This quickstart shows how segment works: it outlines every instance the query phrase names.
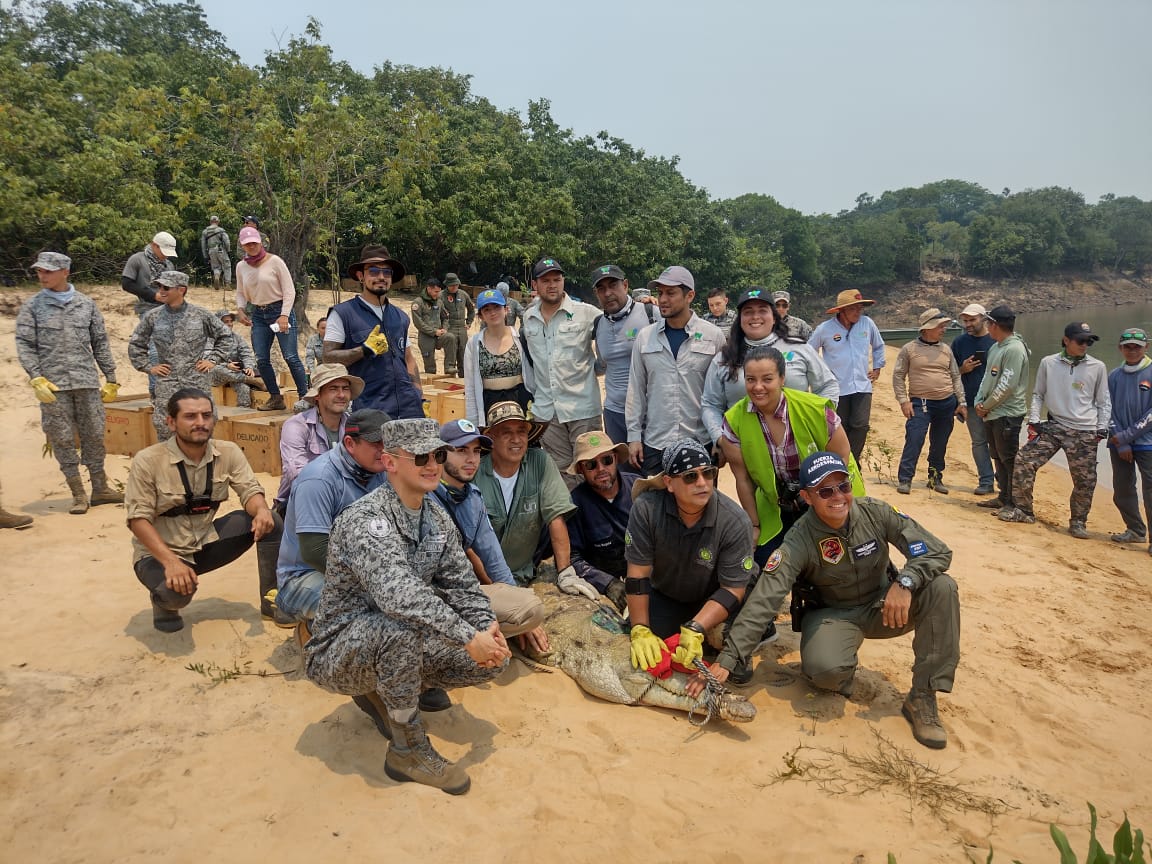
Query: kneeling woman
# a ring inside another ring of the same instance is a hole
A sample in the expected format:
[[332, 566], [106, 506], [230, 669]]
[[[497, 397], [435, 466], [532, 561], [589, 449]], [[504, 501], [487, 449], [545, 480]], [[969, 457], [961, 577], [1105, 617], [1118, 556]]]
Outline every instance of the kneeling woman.
[[865, 495], [863, 482], [833, 402], [817, 395], [784, 387], [786, 360], [779, 350], [769, 347], [753, 347], [745, 355], [743, 370], [747, 395], [726, 411], [720, 441], [722, 450], [734, 474], [740, 504], [749, 516], [758, 535], [755, 559], [762, 567], [772, 552], [782, 544], [784, 534], [807, 508], [799, 497], [799, 467], [805, 456], [818, 451], [831, 451], [840, 456], [850, 468], [854, 496]]

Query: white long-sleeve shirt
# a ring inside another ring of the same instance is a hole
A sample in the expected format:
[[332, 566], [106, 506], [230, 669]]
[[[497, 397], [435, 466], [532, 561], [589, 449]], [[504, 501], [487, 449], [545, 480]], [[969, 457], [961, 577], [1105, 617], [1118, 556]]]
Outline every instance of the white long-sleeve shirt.
[[1103, 362], [1091, 356], [1086, 356], [1074, 366], [1062, 353], [1045, 356], [1039, 363], [1028, 423], [1038, 423], [1046, 405], [1049, 419], [1067, 428], [1082, 431], [1107, 430], [1111, 412], [1111, 405], [1107, 382], [1107, 368]]

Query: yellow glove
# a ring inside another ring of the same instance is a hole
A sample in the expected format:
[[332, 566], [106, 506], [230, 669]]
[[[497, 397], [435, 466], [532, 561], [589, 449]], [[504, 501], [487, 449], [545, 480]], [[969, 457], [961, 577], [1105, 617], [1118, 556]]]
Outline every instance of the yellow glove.
[[667, 648], [663, 641], [652, 632], [646, 625], [636, 624], [631, 627], [631, 659], [633, 667], [647, 671], [657, 665], [660, 661], [663, 653]]
[[112, 382], [107, 382], [100, 388], [101, 400], [105, 403], [110, 403], [115, 401], [117, 397], [120, 384]]
[[54, 393], [60, 389], [54, 384], [44, 377], [40, 376], [35, 378], [30, 381], [37, 399], [42, 403], [49, 404], [55, 403], [57, 400]]
[[704, 633], [684, 625], [680, 631], [679, 645], [673, 654], [672, 661], [687, 668], [692, 668], [695, 660], [703, 658], [703, 647]]
[[377, 324], [365, 340], [362, 346], [373, 356], [377, 356], [387, 351], [389, 347], [389, 343], [385, 334], [381, 333], [381, 326]]

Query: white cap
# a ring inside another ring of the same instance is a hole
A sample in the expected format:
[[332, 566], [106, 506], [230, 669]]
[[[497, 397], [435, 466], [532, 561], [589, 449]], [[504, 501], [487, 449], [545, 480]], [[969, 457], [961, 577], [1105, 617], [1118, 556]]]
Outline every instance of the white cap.
[[984, 316], [986, 313], [986, 309], [981, 304], [973, 303], [967, 306], [961, 311], [961, 315], [977, 317]]
[[175, 238], [168, 232], [161, 231], [154, 235], [151, 242], [157, 245], [166, 257], [177, 258], [176, 242]]

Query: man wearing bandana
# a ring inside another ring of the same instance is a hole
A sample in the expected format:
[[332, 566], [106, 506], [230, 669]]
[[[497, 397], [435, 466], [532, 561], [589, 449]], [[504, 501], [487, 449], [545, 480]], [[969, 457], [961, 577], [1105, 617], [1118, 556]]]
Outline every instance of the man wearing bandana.
[[672, 656], [673, 662], [689, 667], [702, 656], [705, 637], [718, 649], [722, 627], [740, 606], [754, 571], [752, 522], [738, 504], [715, 490], [716, 468], [712, 465], [709, 451], [694, 438], [682, 438], [663, 449], [663, 473], [634, 484], [633, 501], [625, 537], [626, 576], [624, 585], [631, 624], [632, 659], [634, 667], [650, 670], [659, 664], [668, 647], [664, 640], [679, 633], [679, 644]]

